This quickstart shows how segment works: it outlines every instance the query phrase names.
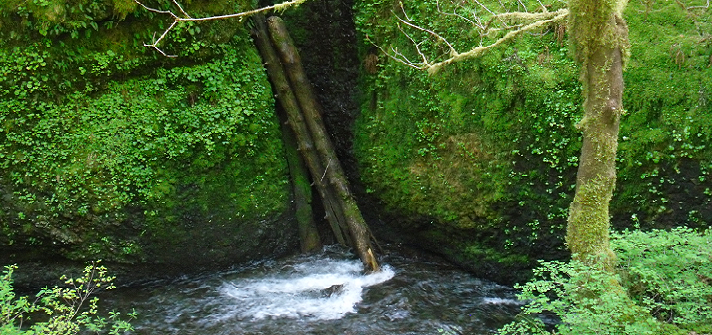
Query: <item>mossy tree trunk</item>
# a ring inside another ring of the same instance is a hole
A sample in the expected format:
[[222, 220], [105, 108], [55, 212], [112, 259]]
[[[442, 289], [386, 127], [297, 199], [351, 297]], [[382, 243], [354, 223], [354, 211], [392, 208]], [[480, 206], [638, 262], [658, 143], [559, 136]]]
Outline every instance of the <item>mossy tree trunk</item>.
[[345, 222], [352, 239], [352, 244], [367, 270], [374, 271], [378, 270], [379, 266], [375, 257], [371, 243], [371, 233], [361, 214], [354, 197], [349, 188], [348, 183], [332, 143], [324, 125], [320, 108], [313, 92], [311, 84], [306, 76], [298, 53], [283, 21], [278, 17], [272, 16], [267, 21], [271, 39], [280, 56], [302, 111], [308, 127], [311, 133], [318, 152], [327, 168], [321, 178], [326, 178], [335, 191], [343, 210]]
[[315, 251], [322, 247], [318, 230], [315, 222], [311, 204], [312, 200], [311, 182], [305, 164], [298, 151], [298, 142], [294, 133], [291, 128], [287, 125], [287, 117], [286, 113], [278, 111], [285, 148], [285, 153], [288, 163], [294, 198], [295, 212], [300, 240], [301, 251], [305, 253]]
[[583, 134], [583, 145], [578, 168], [575, 196], [569, 211], [566, 241], [570, 249], [577, 259], [587, 262], [592, 260], [609, 268], [615, 261], [615, 256], [609, 244], [609, 205], [616, 183], [615, 159], [617, 150], [620, 119], [623, 111], [622, 96], [624, 86], [622, 72], [629, 51], [628, 28], [622, 16], [622, 12], [626, 4], [626, 0], [569, 0], [569, 29], [576, 58], [582, 64], [581, 75], [584, 91], [584, 117], [576, 126]]
[[268, 34], [264, 27], [264, 18], [255, 17], [255, 28], [253, 32], [257, 46], [263, 56], [268, 72], [277, 92], [277, 99], [288, 115], [288, 123], [292, 128], [299, 144], [299, 150], [302, 154], [324, 204], [327, 218], [339, 242], [353, 247], [368, 271], [376, 271], [380, 269], [371, 244], [371, 234], [350, 190], [343, 171], [323, 122], [320, 108], [317, 103], [310, 84], [304, 73], [299, 55], [281, 19], [272, 16], [268, 21]]
[[[288, 122], [298, 142], [298, 150], [312, 175], [323, 173], [324, 167], [321, 163], [310, 135], [303, 118], [296, 98], [285, 75], [279, 57], [270, 42], [263, 15], [256, 15], [253, 21], [255, 26], [252, 32], [256, 45], [262, 57], [271, 82], [274, 88], [277, 100], [287, 115]], [[321, 178], [315, 178], [313, 182], [322, 199], [327, 217], [344, 217], [341, 208], [334, 201], [334, 197]], [[336, 238], [339, 243], [346, 245], [348, 242], [342, 227], [329, 220]]]

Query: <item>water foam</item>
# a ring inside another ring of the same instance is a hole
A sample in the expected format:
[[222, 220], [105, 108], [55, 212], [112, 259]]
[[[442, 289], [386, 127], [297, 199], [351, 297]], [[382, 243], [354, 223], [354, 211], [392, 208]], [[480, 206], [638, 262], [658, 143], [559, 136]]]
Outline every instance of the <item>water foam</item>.
[[357, 260], [334, 260], [326, 258], [293, 265], [274, 275], [262, 278], [243, 278], [224, 283], [220, 288], [220, 293], [234, 300], [234, 314], [243, 319], [261, 319], [275, 317], [299, 318], [304, 317], [323, 320], [338, 319], [348, 313], [355, 313], [357, 304], [362, 301], [365, 288], [383, 283], [394, 276], [394, 270], [386, 265], [381, 271], [363, 275], [361, 263]]
[[526, 303], [527, 302], [521, 300], [515, 299], [506, 298], [494, 297], [486, 297], [482, 299], [484, 304], [503, 305], [525, 305]]

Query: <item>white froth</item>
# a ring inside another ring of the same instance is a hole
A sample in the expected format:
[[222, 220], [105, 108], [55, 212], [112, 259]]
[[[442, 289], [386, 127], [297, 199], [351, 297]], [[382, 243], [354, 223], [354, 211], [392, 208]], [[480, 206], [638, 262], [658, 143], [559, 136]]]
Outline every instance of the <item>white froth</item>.
[[524, 305], [526, 302], [516, 299], [511, 299], [495, 297], [487, 297], [483, 298], [483, 303], [487, 304], [504, 305]]
[[385, 282], [394, 276], [394, 271], [386, 265], [381, 271], [369, 274], [363, 274], [360, 262], [356, 260], [351, 261], [324, 259], [295, 265], [290, 272], [259, 279], [248, 278], [235, 280], [224, 284], [220, 289], [221, 294], [232, 298], [234, 302], [232, 314], [242, 319], [262, 319], [272, 317], [287, 317], [291, 318], [306, 317], [324, 320], [341, 318], [344, 314], [356, 312], [357, 304], [363, 300], [364, 288]]

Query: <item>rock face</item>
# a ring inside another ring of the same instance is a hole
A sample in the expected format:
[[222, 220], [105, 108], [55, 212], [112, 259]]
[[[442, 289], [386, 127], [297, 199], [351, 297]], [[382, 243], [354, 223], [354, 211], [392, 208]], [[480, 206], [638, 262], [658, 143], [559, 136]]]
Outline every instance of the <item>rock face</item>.
[[[161, 47], [180, 57], [168, 58], [142, 46], [163, 23], [127, 1], [94, 0], [82, 6], [68, 2], [61, 14], [39, 5], [7, 8], [0, 4], [3, 15], [0, 19], [0, 87], [0, 252], [2, 264], [57, 256], [83, 262], [90, 260], [137, 264], [154, 264], [159, 268], [198, 270], [284, 254], [297, 248], [297, 238], [279, 126], [274, 111], [272, 93], [260, 60], [245, 28], [233, 21], [178, 28]], [[229, 5], [198, 1], [186, 6], [186, 11], [202, 15], [238, 11], [249, 6], [248, 2], [233, 2]]]
[[[395, 238], [441, 252], [485, 276], [503, 281], [517, 281], [508, 275], [535, 263], [535, 259], [567, 256], [563, 240], [581, 147], [580, 133], [573, 126], [581, 119], [581, 86], [577, 83], [578, 69], [571, 57], [562, 26], [551, 26], [543, 36], [526, 36], [474, 60], [453, 65], [433, 76], [413, 70], [380, 54], [375, 45], [404, 52], [413, 59], [420, 59], [410, 39], [401, 31], [392, 12], [398, 1], [357, 1], [355, 19], [360, 38], [363, 64], [359, 89], [363, 93], [355, 131], [354, 150], [366, 191], [384, 206], [384, 231]], [[705, 228], [712, 219], [711, 147], [709, 89], [712, 85], [709, 48], [698, 43], [695, 37], [700, 25], [710, 30], [709, 12], [697, 17], [685, 17], [685, 11], [666, 5], [646, 9], [642, 4], [629, 4], [629, 13], [656, 11], [648, 16], [629, 15], [632, 55], [626, 69], [623, 103], [626, 113], [621, 122], [617, 185], [611, 206], [612, 224], [617, 230], [630, 227], [665, 228], [680, 225]], [[468, 41], [460, 32], [471, 30], [439, 12], [435, 0], [405, 6], [409, 20], [435, 30], [463, 49]], [[650, 82], [671, 84], [651, 90]], [[424, 44], [422, 49], [437, 48], [439, 43]], [[649, 36], [657, 36], [664, 41], [649, 42]], [[416, 40], [427, 38], [410, 31]], [[453, 12], [454, 8], [441, 8], [442, 13]]]

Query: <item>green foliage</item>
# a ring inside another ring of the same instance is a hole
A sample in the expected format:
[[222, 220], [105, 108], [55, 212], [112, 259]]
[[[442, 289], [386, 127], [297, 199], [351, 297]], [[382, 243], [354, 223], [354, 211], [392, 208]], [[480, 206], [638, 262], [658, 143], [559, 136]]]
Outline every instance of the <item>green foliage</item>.
[[[585, 265], [577, 260], [568, 263], [556, 262], [541, 262], [540, 267], [534, 270], [535, 279], [520, 288], [524, 291], [519, 295], [519, 299], [528, 301], [522, 312], [521, 319], [505, 326], [500, 329], [500, 334], [568, 334], [572, 335], [603, 334], [652, 335], [661, 333], [660, 327], [652, 316], [638, 313], [639, 307], [631, 303], [629, 299], [620, 293], [619, 278], [605, 270]], [[537, 316], [543, 313], [551, 313], [560, 319], [555, 331], [550, 331]]]
[[[357, 124], [355, 146], [364, 181], [391, 210], [409, 216], [434, 218], [437, 223], [464, 229], [475, 229], [470, 234], [488, 231], [479, 242], [491, 239], [489, 248], [525, 251], [553, 236], [562, 236], [571, 195], [580, 144], [575, 140], [580, 137], [573, 129], [581, 99], [576, 67], [557, 34], [547, 34], [543, 36], [525, 36], [515, 44], [495, 49], [480, 58], [448, 66], [432, 77], [380, 56], [376, 75], [364, 74], [362, 84], [373, 92], [364, 95], [362, 115]], [[366, 37], [364, 53], [379, 53], [371, 44], [408, 51], [413, 45], [394, 24], [383, 24], [394, 20], [391, 1], [363, 1], [358, 4], [357, 29]], [[405, 3], [409, 17], [426, 28], [441, 32], [462, 51], [472, 46], [470, 36], [463, 34], [471, 29], [438, 13], [436, 1]], [[465, 249], [479, 250], [483, 246], [469, 245]], [[554, 25], [544, 30], [557, 30]]]
[[[571, 56], [565, 24], [545, 27], [541, 36], [526, 35], [479, 58], [455, 64], [430, 77], [382, 55], [378, 47], [397, 50], [419, 61], [412, 42], [400, 30], [393, 15], [402, 15], [397, 0], [357, 1], [356, 26], [363, 40], [361, 50], [367, 71], [363, 71], [361, 116], [357, 123], [355, 146], [365, 184], [393, 213], [412, 219], [426, 218], [437, 229], [461, 228], [476, 240], [462, 245], [464, 255], [469, 250], [503, 249], [526, 253], [538, 250], [561, 250], [569, 205], [572, 200], [581, 145], [580, 133], [573, 127], [580, 117], [582, 99], [578, 67]], [[712, 155], [709, 144], [712, 135], [709, 90], [712, 85], [710, 11], [697, 10], [684, 11], [676, 4], [645, 1], [629, 3], [625, 15], [629, 24], [632, 53], [624, 73], [626, 85], [618, 160], [618, 183], [611, 207], [612, 222], [617, 228], [632, 227], [643, 222], [644, 227], [670, 227], [681, 224], [703, 228], [711, 219], [712, 185], [710, 178]], [[472, 28], [452, 16], [438, 13], [436, 1], [403, 1], [410, 20], [441, 34], [463, 52], [474, 45], [487, 45], [488, 39], [473, 41]], [[423, 52], [446, 51], [445, 46], [431, 41], [421, 44]], [[428, 33], [406, 30], [416, 42], [426, 39]], [[446, 2], [439, 1], [443, 12], [452, 13]]]
[[[619, 257], [618, 274], [613, 274], [595, 266], [586, 265], [578, 261], [564, 262], [541, 262], [540, 267], [534, 270], [535, 278], [523, 286], [519, 299], [528, 301], [518, 320], [502, 328], [500, 334], [636, 334], [686, 334], [691, 331], [710, 332], [712, 323], [712, 267], [709, 261], [712, 256], [712, 231], [699, 233], [687, 228], [681, 228], [670, 231], [628, 232], [613, 235], [612, 243]], [[553, 314], [560, 319], [554, 330], [544, 325], [540, 318], [540, 314]], [[627, 293], [622, 295], [621, 284]]]
[[632, 213], [637, 219], [657, 227], [681, 223], [694, 227], [705, 227], [704, 222], [710, 220], [707, 210], [712, 200], [712, 185], [708, 176], [712, 159], [709, 143], [712, 136], [712, 105], [709, 101], [712, 79], [711, 64], [712, 45], [709, 37], [712, 32], [712, 22], [709, 11], [691, 10], [687, 12], [675, 4], [644, 2], [631, 4], [626, 18], [629, 23], [632, 55], [624, 75], [626, 85], [624, 103], [628, 112], [622, 120], [618, 159], [619, 185], [612, 206], [612, 211], [626, 213], [626, 217], [620, 216], [619, 220], [631, 226], [635, 223]]
[[712, 229], [700, 234], [690, 228], [677, 228], [670, 231], [654, 230], [649, 232], [627, 231], [621, 234], [614, 234], [613, 243], [618, 253], [623, 282], [633, 298], [648, 310], [660, 321], [671, 323], [686, 329], [705, 328], [700, 331], [708, 332], [712, 331], [712, 261]]
[[[157, 29], [163, 29], [165, 22], [158, 14], [145, 11], [133, 0], [34, 0], [28, 1], [8, 0], [0, 3], [0, 36], [7, 40], [21, 41], [29, 36], [33, 39], [40, 39], [44, 37], [70, 37], [74, 39], [85, 39], [106, 29], [112, 29], [123, 23], [137, 19], [148, 21], [156, 21], [161, 23], [156, 24], [152, 23], [142, 24], [144, 28], [153, 27]], [[196, 1], [188, 1], [183, 5], [186, 11], [197, 17], [239, 12], [249, 8], [254, 4], [250, 1], [238, 0], [220, 2]], [[171, 2], [149, 0], [142, 3], [157, 9], [179, 11]], [[143, 32], [140, 36], [150, 38], [145, 42], [149, 42], [153, 32]], [[191, 31], [189, 35], [194, 35], [195, 31]]]
[[[107, 274], [107, 269], [98, 262], [86, 266], [82, 276], [78, 278], [68, 278], [63, 275], [64, 286], [43, 289], [36, 296], [35, 301], [30, 301], [25, 297], [16, 297], [12, 285], [12, 275], [17, 266], [6, 266], [2, 276], [0, 276], [0, 333], [8, 335], [30, 335], [35, 334], [58, 335], [67, 335], [83, 333], [106, 334], [118, 335], [133, 330], [130, 321], [136, 317], [135, 312], [128, 314], [128, 319], [122, 319], [120, 313], [112, 311], [106, 316], [99, 312], [98, 298], [94, 296], [98, 292], [115, 288], [112, 282], [115, 278]], [[43, 321], [34, 321], [32, 318]]]
[[[134, 6], [124, 1], [66, 1], [60, 2], [4, 2], [0, 22], [0, 130], [0, 242], [4, 244], [29, 244], [35, 246], [62, 246], [64, 255], [74, 258], [99, 258], [128, 261], [143, 259], [145, 241], [167, 236], [165, 232], [180, 233], [185, 240], [191, 240], [190, 228], [178, 225], [185, 218], [233, 227], [243, 220], [260, 220], [278, 216], [285, 210], [288, 192], [278, 124], [273, 112], [272, 94], [258, 56], [244, 28], [232, 21], [197, 25], [187, 23], [171, 33], [171, 42], [163, 47], [179, 51], [180, 59], [167, 59], [142, 46], [154, 31], [162, 29], [163, 20], [141, 9], [124, 20], [117, 10], [129, 10]], [[185, 7], [191, 14], [222, 13], [248, 7], [245, 1], [214, 2], [194, 1]], [[43, 19], [56, 4], [62, 4], [62, 19]], [[45, 21], [49, 23], [46, 38], [37, 31]], [[84, 9], [83, 24], [70, 24]]]

